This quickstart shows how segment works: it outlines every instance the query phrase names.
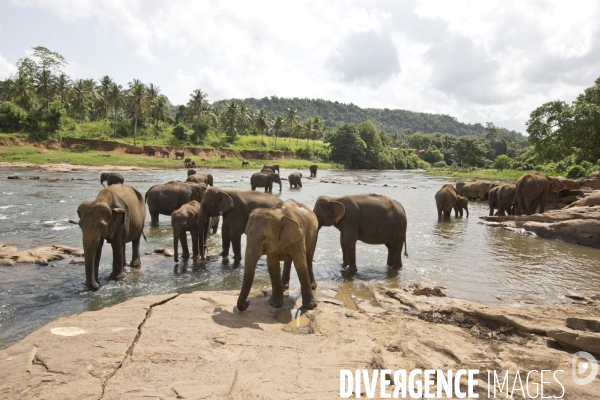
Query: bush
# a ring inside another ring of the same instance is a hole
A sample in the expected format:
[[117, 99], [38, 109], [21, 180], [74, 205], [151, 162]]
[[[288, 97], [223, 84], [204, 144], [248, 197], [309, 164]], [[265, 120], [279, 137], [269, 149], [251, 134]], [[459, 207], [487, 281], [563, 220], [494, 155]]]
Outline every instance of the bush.
[[180, 123], [173, 128], [172, 133], [174, 137], [178, 140], [182, 142], [185, 142], [187, 138], [187, 135], [185, 126]]
[[501, 171], [506, 169], [510, 169], [512, 168], [513, 160], [509, 157], [506, 155], [499, 155], [495, 160], [491, 166], [493, 168]]
[[442, 160], [442, 161], [435, 162], [432, 166], [436, 168], [446, 168], [447, 166], [446, 162]]
[[200, 118], [196, 118], [193, 123], [193, 132], [192, 139], [195, 144], [202, 143], [204, 142], [212, 125], [212, 122], [209, 116], [203, 114]]
[[18, 132], [22, 130], [25, 126], [27, 116], [26, 112], [12, 102], [6, 101], [0, 104], [0, 132]]
[[41, 108], [31, 112], [27, 117], [27, 130], [29, 131], [31, 139], [38, 141], [42, 141], [48, 139], [62, 128], [63, 118], [67, 115], [63, 103], [57, 100], [56, 101], [50, 102], [47, 109]]
[[587, 172], [585, 168], [579, 165], [572, 165], [567, 171], [566, 177], [570, 179], [572, 179], [582, 177], [587, 175]]
[[430, 163], [436, 163], [440, 161], [444, 160], [444, 154], [434, 146], [429, 146], [423, 155], [423, 160], [424, 160]]

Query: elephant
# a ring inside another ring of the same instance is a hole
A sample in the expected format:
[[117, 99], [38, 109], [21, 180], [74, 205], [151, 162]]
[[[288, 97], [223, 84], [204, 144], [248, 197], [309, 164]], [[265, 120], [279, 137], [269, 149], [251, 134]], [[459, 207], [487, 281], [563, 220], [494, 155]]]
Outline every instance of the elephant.
[[289, 185], [290, 183], [290, 188], [294, 187], [298, 188], [299, 186], [301, 189], [302, 185], [301, 178], [302, 178], [302, 174], [297, 172], [293, 172], [295, 173], [291, 173], [288, 177]]
[[252, 175], [251, 180], [251, 187], [253, 191], [258, 187], [264, 187], [266, 192], [272, 192], [273, 183], [279, 183], [280, 189], [280, 193], [282, 189], [281, 179], [278, 173], [258, 172]]
[[201, 183], [211, 186], [213, 186], [213, 178], [212, 174], [195, 174], [191, 175], [188, 175], [186, 182]]
[[123, 184], [124, 180], [123, 176], [117, 173], [108, 172], [102, 172], [101, 175], [100, 179], [100, 183], [105, 187], [104, 182], [107, 182], [108, 186], [110, 186], [116, 184]]
[[191, 163], [192, 159], [191, 161], [191, 158], [185, 158], [184, 161], [185, 164]]
[[311, 176], [310, 174], [310, 178], [318, 176], [317, 175], [318, 165], [311, 165], [309, 168]]
[[185, 151], [175, 151], [175, 155], [176, 159], [181, 159], [179, 158], [183, 159], [185, 156]]
[[[270, 305], [277, 308], [282, 308], [284, 300], [283, 293], [289, 282], [290, 276], [291, 263], [293, 262], [301, 285], [302, 305], [303, 309], [313, 309], [318, 305], [312, 291], [317, 288], [312, 268], [313, 258], [316, 246], [318, 229], [318, 221], [314, 213], [306, 206], [293, 200], [286, 200], [280, 207], [267, 209], [256, 209], [249, 216], [245, 231], [247, 238], [245, 257], [243, 283], [237, 303], [237, 308], [241, 311], [245, 311], [249, 305], [247, 298], [253, 283], [257, 263], [263, 254], [267, 256], [267, 264], [272, 286], [272, 294], [268, 300]], [[280, 273], [280, 260], [284, 261], [283, 278]]]
[[498, 200], [497, 193], [500, 188], [500, 186], [496, 186], [489, 191], [488, 195], [489, 215], [489, 216], [493, 216], [494, 214], [494, 209], [498, 209]]
[[453, 208], [455, 212], [455, 217], [463, 216], [463, 209], [465, 209], [468, 217], [468, 199], [462, 196], [458, 195], [456, 189], [450, 184], [446, 184], [436, 193], [435, 197], [438, 214], [438, 222], [442, 220], [442, 216], [444, 220], [449, 219]]
[[[219, 254], [223, 257], [227, 257], [229, 253], [230, 243], [233, 248], [234, 260], [238, 262], [241, 258], [241, 237], [246, 228], [246, 224], [250, 215], [255, 209], [262, 208], [274, 208], [284, 203], [276, 197], [264, 193], [249, 191], [242, 191], [230, 189], [223, 189], [216, 187], [211, 187], [205, 191], [201, 204], [201, 212], [198, 218], [198, 228], [200, 236], [200, 243], [205, 244], [206, 239], [210, 222], [209, 218], [222, 215], [222, 228], [221, 230], [223, 251]], [[201, 258], [204, 259], [204, 244], [201, 248]]]
[[163, 159], [166, 155], [167, 158], [170, 158], [170, 155], [169, 151], [165, 150], [161, 150], [161, 156]]
[[549, 195], [553, 195], [555, 209], [557, 206], [557, 200], [559, 192], [567, 189], [566, 185], [561, 181], [550, 177], [544, 174], [534, 173], [529, 173], [520, 177], [516, 184], [516, 192], [515, 196], [516, 214], [521, 215], [523, 211], [528, 215], [534, 214], [539, 203], [539, 213], [544, 213], [546, 202]]
[[349, 273], [357, 273], [356, 260], [356, 240], [369, 244], [385, 244], [388, 250], [387, 264], [397, 268], [402, 268], [401, 254], [403, 246], [405, 247], [405, 256], [408, 256], [405, 245], [406, 239], [407, 220], [406, 213], [403, 207], [398, 201], [379, 194], [360, 194], [337, 197], [321, 196], [317, 199], [313, 210], [317, 217], [319, 224], [319, 229], [324, 226], [334, 226], [341, 232], [340, 239], [343, 255], [343, 267], [349, 266]]
[[516, 184], [505, 184], [500, 186], [496, 194], [498, 206], [497, 205], [498, 210], [496, 214], [500, 216], [505, 216], [508, 212], [508, 215], [514, 215], [514, 208], [513, 204], [515, 200], [516, 192]]
[[244, 161], [243, 159], [242, 164], [242, 168], [246, 167], [244, 166], [249, 166], [249, 162], [248, 161]]
[[168, 183], [155, 185], [148, 190], [145, 195], [145, 200], [148, 205], [149, 212], [151, 217], [151, 223], [156, 226], [159, 221], [159, 214], [166, 215], [170, 215], [184, 204], [192, 200], [191, 194], [194, 187], [204, 187], [207, 185], [188, 182], [173, 181]]
[[266, 164], [263, 166], [263, 170], [265, 168], [269, 168], [274, 172], [280, 173], [280, 168], [278, 164]]
[[200, 212], [200, 204], [197, 200], [192, 200], [173, 212], [171, 216], [171, 223], [173, 231], [173, 236], [174, 260], [178, 262], [178, 243], [181, 242], [182, 252], [182, 259], [189, 259], [189, 249], [187, 243], [187, 236], [186, 232], [190, 232], [192, 239], [193, 258], [198, 258], [199, 252], [199, 238], [197, 226], [198, 220], [198, 216]]
[[148, 147], [146, 150], [146, 154], [149, 156], [155, 156], [156, 154], [156, 149], [153, 147]]
[[460, 193], [462, 189], [465, 186], [465, 182], [461, 181], [458, 181], [455, 186], [457, 194], [461, 194]]
[[273, 173], [274, 171], [270, 168], [262, 168], [260, 172], [265, 173]]
[[196, 170], [192, 169], [189, 169], [187, 172], [187, 176], [190, 177], [188, 176], [194, 175], [196, 174]]
[[195, 161], [191, 161], [185, 164], [186, 168], [195, 168], [196, 166], [196, 165]]
[[120, 184], [115, 184], [102, 189], [94, 201], [86, 201], [80, 204], [77, 210], [80, 219], [78, 223], [82, 231], [82, 237], [85, 261], [86, 283], [87, 288], [94, 291], [99, 289], [98, 277], [100, 260], [103, 245], [105, 240], [110, 243], [113, 251], [113, 267], [109, 279], [122, 279], [125, 275], [124, 269], [125, 259], [125, 247], [126, 243], [132, 242], [132, 259], [129, 267], [137, 268], [141, 267], [141, 263], [139, 247], [146, 214], [144, 200], [141, 194], [134, 188]]
[[227, 157], [225, 155], [221, 155], [220, 157], [221, 159], [225, 159]]
[[481, 202], [482, 201], [488, 200], [488, 194], [491, 189], [498, 185], [481, 181], [473, 181], [465, 184], [460, 190], [459, 194], [469, 199], [475, 199], [479, 198]]

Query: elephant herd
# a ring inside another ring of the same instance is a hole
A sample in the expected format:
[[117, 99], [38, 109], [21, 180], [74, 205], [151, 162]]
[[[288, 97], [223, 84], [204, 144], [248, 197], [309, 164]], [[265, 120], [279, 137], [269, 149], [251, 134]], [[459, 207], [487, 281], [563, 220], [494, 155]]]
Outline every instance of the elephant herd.
[[[199, 175], [190, 170], [186, 182], [175, 181], [152, 186], [144, 196], [111, 173], [102, 174], [109, 186], [102, 189], [94, 201], [84, 202], [78, 207], [79, 225], [82, 231], [85, 259], [86, 285], [89, 290], [98, 290], [98, 268], [104, 240], [111, 244], [113, 252], [113, 270], [109, 278], [118, 280], [124, 276], [125, 244], [131, 242], [133, 249], [130, 267], [139, 268], [141, 264], [139, 248], [148, 204], [152, 224], [157, 224], [159, 214], [170, 215], [173, 232], [174, 260], [179, 258], [178, 243], [182, 245], [182, 258], [190, 258], [186, 234], [190, 232], [192, 239], [192, 257], [206, 259], [206, 240], [210, 230], [215, 233], [221, 218], [222, 257], [228, 257], [231, 247], [235, 261], [242, 259], [241, 238], [245, 233], [247, 242], [245, 253], [244, 274], [237, 306], [240, 311], [246, 310], [249, 304], [247, 298], [252, 286], [257, 263], [262, 255], [267, 255], [267, 266], [273, 288], [269, 303], [275, 307], [283, 306], [283, 292], [289, 285], [292, 262], [300, 280], [303, 308], [312, 309], [318, 305], [312, 291], [317, 287], [313, 269], [313, 257], [316, 250], [318, 233], [321, 228], [333, 226], [339, 230], [343, 259], [343, 268], [348, 267], [348, 273], [356, 273], [356, 242], [384, 245], [388, 248], [387, 264], [395, 268], [402, 268], [402, 249], [407, 257], [406, 244], [407, 217], [404, 208], [398, 201], [379, 194], [362, 194], [337, 197], [320, 196], [312, 209], [294, 200], [283, 201], [276, 196], [251, 190], [237, 190], [214, 187], [211, 174]], [[259, 174], [279, 176], [279, 165], [265, 165]], [[290, 184], [301, 188], [301, 173], [291, 173]], [[256, 183], [251, 179], [252, 190]], [[281, 260], [284, 264], [280, 270]]]
[[436, 193], [435, 197], [438, 214], [438, 221], [449, 219], [451, 210], [455, 209], [455, 217], [462, 216], [465, 209], [468, 217], [468, 199], [487, 200], [489, 205], [489, 216], [496, 215], [502, 216], [509, 215], [531, 215], [539, 209], [539, 213], [544, 213], [547, 200], [552, 195], [554, 202], [554, 207], [557, 208], [557, 199], [560, 192], [568, 188], [560, 179], [550, 177], [544, 174], [536, 173], [527, 173], [520, 177], [516, 183], [509, 183], [501, 185], [479, 181], [466, 183], [460, 182], [456, 184], [456, 188], [449, 184], [445, 185]]

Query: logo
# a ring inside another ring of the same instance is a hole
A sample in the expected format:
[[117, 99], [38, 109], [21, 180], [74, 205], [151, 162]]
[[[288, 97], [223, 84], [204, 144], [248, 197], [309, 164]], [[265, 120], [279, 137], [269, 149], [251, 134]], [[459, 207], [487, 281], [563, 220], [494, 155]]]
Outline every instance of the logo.
[[572, 375], [574, 383], [578, 385], [586, 385], [590, 383], [594, 380], [598, 373], [598, 364], [595, 358], [591, 354], [584, 351], [579, 351], [573, 355], [572, 366]]

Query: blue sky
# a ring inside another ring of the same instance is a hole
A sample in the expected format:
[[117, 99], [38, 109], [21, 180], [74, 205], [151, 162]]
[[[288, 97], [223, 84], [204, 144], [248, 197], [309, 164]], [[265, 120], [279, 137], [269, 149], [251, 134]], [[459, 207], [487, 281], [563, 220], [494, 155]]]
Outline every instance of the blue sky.
[[29, 52], [32, 47], [40, 45], [62, 54], [70, 63], [67, 71], [72, 78], [99, 78], [106, 74], [125, 86], [133, 78], [158, 85], [174, 104], [185, 103], [192, 89], [201, 88], [213, 100], [232, 97], [259, 97], [268, 96], [321, 98], [355, 104], [363, 107], [396, 108], [448, 114], [470, 123], [493, 121], [496, 125], [523, 131], [530, 112], [544, 102], [557, 99], [571, 100], [600, 75], [600, 3], [592, 1], [425, 1], [315, 1], [293, 2], [269, 1], [215, 1], [105, 0], [0, 0], [0, 80], [14, 72], [14, 63]]

